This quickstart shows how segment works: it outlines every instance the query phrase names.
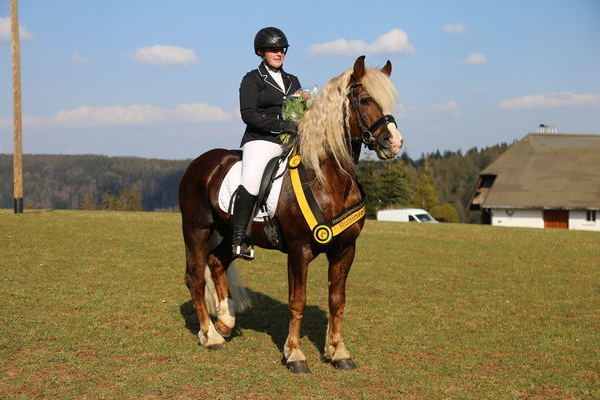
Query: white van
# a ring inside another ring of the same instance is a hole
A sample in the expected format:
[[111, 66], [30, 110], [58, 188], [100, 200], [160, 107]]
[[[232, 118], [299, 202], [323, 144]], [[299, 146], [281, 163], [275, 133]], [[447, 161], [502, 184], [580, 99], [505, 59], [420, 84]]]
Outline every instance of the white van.
[[377, 220], [384, 221], [414, 222], [425, 223], [438, 223], [427, 211], [423, 209], [411, 208], [406, 208], [404, 209], [392, 209], [382, 210], [378, 211], [376, 216]]

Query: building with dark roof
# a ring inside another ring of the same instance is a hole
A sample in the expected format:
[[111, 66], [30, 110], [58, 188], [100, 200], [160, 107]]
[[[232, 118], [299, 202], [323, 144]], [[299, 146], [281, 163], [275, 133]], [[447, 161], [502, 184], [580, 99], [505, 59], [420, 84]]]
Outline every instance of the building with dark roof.
[[582, 134], [529, 134], [510, 148], [481, 173], [470, 204], [470, 210], [482, 210], [482, 222], [502, 226], [579, 229], [600, 231], [600, 135]]

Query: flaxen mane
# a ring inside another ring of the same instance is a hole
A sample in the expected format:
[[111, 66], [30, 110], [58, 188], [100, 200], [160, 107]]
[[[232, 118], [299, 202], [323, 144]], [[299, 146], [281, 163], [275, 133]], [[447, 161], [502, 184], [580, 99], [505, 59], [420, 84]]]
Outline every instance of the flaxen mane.
[[[318, 95], [311, 107], [306, 113], [299, 126], [299, 152], [302, 157], [306, 167], [314, 171], [319, 182], [324, 183], [324, 176], [319, 163], [327, 157], [332, 157], [341, 169], [350, 172], [354, 167], [345, 131], [348, 124], [349, 115], [348, 84], [352, 70], [348, 70], [329, 81]], [[378, 69], [368, 67], [361, 81], [365, 89], [377, 104], [381, 107], [384, 114], [391, 114], [396, 105], [396, 90], [388, 76]]]

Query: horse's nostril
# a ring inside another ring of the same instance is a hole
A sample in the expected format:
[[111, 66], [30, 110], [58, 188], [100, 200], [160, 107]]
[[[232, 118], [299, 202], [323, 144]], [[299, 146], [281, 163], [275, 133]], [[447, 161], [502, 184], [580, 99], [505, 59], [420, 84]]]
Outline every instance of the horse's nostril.
[[384, 136], [383, 135], [383, 139], [382, 144], [384, 144], [388, 146], [389, 147], [391, 147], [392, 143], [392, 135], [388, 134]]

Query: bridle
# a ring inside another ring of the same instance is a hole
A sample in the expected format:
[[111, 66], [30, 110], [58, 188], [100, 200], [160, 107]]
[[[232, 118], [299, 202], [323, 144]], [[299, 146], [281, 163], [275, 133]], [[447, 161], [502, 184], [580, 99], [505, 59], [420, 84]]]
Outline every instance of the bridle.
[[383, 126], [393, 122], [397, 128], [397, 124], [393, 116], [389, 114], [385, 115], [370, 125], [369, 125], [367, 120], [360, 110], [360, 101], [358, 96], [355, 91], [356, 87], [362, 86], [362, 82], [357, 82], [350, 85], [349, 92], [350, 100], [357, 117], [357, 121], [361, 136], [359, 137], [352, 137], [350, 141], [360, 141], [372, 151], [376, 140], [373, 133]]

